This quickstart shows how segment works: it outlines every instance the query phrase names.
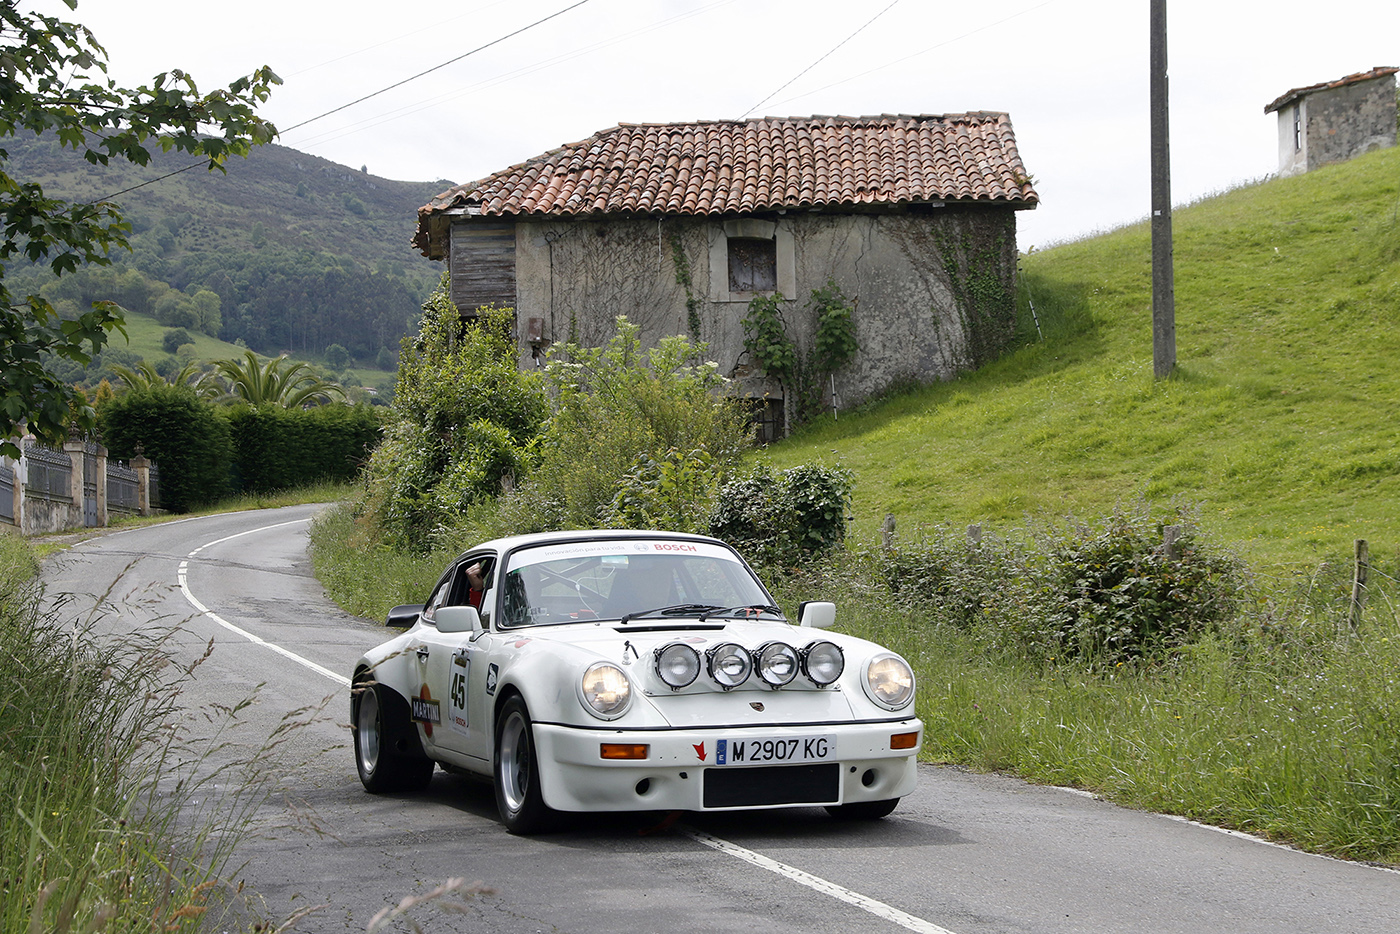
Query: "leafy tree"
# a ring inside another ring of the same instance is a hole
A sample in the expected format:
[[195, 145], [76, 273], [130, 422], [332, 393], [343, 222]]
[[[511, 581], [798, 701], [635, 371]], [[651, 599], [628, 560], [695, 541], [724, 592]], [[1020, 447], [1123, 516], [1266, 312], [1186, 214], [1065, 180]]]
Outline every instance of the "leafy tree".
[[166, 353], [174, 354], [180, 346], [193, 343], [193, 339], [185, 328], [180, 327], [167, 330], [162, 337], [162, 346]]
[[[210, 94], [201, 94], [191, 76], [175, 69], [156, 76], [150, 84], [127, 90], [106, 77], [106, 52], [86, 26], [19, 9], [14, 0], [0, 0], [0, 141], [23, 132], [54, 135], [62, 145], [82, 152], [88, 163], [106, 165], [113, 157], [146, 166], [153, 146], [201, 157], [210, 169], [221, 168], [229, 155], [246, 155], [252, 145], [271, 141], [277, 129], [254, 113], [280, 79], [266, 66]], [[123, 325], [117, 304], [102, 301], [70, 320], [61, 320], [50, 301], [37, 292], [25, 295], [10, 292], [4, 264], [16, 257], [47, 266], [60, 277], [88, 264], [109, 265], [112, 248], [127, 248], [131, 227], [112, 202], [77, 203], [47, 196], [41, 185], [10, 176], [8, 151], [0, 147], [0, 222], [6, 235], [0, 251], [0, 453], [19, 456], [12, 438], [23, 424], [36, 435], [57, 444], [66, 434], [70, 419], [85, 430], [94, 426], [95, 412], [76, 390], [45, 370], [43, 362], [50, 354], [86, 365], [106, 342], [109, 332]], [[77, 0], [63, 0], [71, 11]]]
[[335, 398], [344, 398], [344, 392], [338, 385], [316, 375], [305, 361], [291, 362], [284, 353], [262, 365], [253, 351], [245, 351], [245, 360], [223, 360], [215, 363], [219, 371], [229, 382], [231, 396], [253, 405], [271, 404], [289, 408], [330, 401]]
[[325, 355], [327, 364], [331, 369], [338, 371], [342, 370], [350, 363], [350, 355], [347, 349], [343, 345], [336, 343], [328, 346], [325, 351]]

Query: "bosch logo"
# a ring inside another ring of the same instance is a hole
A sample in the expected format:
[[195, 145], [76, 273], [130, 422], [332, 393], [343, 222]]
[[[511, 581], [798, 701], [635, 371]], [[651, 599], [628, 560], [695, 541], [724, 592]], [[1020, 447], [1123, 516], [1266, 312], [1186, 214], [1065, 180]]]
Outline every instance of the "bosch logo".
[[665, 551], [688, 552], [693, 553], [697, 552], [696, 547], [692, 545], [679, 543], [658, 543], [653, 547], [658, 551]]

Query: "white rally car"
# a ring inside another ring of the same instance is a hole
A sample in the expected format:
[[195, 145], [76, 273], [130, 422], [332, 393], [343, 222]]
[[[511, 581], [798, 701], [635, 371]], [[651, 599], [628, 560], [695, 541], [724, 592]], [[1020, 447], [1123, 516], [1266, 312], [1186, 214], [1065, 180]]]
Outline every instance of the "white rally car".
[[821, 631], [835, 620], [833, 603], [803, 603], [796, 626], [787, 621], [757, 578], [736, 551], [713, 538], [661, 532], [592, 531], [541, 534], [491, 541], [464, 553], [446, 571], [424, 605], [395, 607], [387, 622], [408, 629], [363, 656], [354, 669], [350, 716], [359, 777], [371, 793], [425, 788], [436, 764], [492, 778], [502, 821], [514, 833], [537, 831], [558, 811], [716, 810], [821, 806], [840, 817], [885, 817], [914, 786], [922, 723], [914, 714], [914, 676], [907, 661], [867, 640]]

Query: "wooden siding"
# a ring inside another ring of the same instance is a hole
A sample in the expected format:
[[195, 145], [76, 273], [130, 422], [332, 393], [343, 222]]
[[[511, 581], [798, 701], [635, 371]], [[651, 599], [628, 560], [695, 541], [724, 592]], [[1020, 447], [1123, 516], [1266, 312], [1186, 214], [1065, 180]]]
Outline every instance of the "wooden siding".
[[452, 225], [449, 264], [452, 298], [462, 315], [473, 314], [480, 306], [493, 303], [501, 307], [515, 307], [516, 301], [515, 222], [491, 222], [487, 223], [456, 223]]

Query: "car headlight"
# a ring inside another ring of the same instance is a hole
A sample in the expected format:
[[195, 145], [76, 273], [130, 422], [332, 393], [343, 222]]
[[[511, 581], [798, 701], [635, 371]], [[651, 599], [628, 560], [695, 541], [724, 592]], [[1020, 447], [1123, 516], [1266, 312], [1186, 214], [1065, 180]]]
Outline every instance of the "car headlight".
[[892, 710], [907, 706], [914, 696], [914, 677], [911, 667], [901, 658], [892, 654], [881, 654], [871, 659], [866, 668], [865, 684], [867, 693], [876, 703]]
[[844, 671], [844, 656], [840, 648], [830, 641], [818, 641], [807, 646], [802, 653], [802, 663], [803, 671], [807, 678], [818, 686], [824, 687], [837, 681]]
[[753, 663], [749, 652], [741, 646], [733, 643], [725, 643], [710, 649], [708, 653], [708, 668], [710, 677], [723, 688], [728, 689], [735, 687], [746, 681], [752, 671]]
[[613, 719], [624, 712], [630, 700], [630, 683], [622, 669], [610, 663], [602, 662], [591, 665], [582, 676], [582, 695], [586, 704], [594, 714], [606, 719]]
[[800, 662], [796, 650], [791, 646], [781, 642], [771, 642], [762, 646], [755, 655], [756, 666], [760, 679], [773, 688], [780, 687], [789, 683], [795, 678], [799, 670]]
[[701, 668], [699, 656], [694, 647], [681, 643], [672, 643], [656, 650], [654, 658], [654, 667], [657, 677], [674, 690], [688, 686], [697, 678]]

